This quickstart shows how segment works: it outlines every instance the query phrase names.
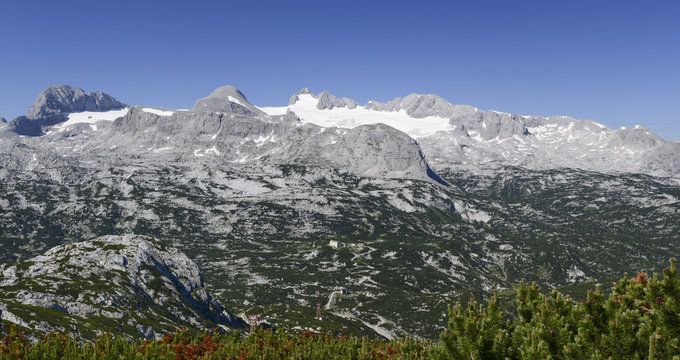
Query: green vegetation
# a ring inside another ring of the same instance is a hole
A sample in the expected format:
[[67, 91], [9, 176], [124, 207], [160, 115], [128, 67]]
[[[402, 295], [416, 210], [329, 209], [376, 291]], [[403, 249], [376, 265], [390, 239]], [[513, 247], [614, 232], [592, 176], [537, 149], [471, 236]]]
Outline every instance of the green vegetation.
[[[60, 244], [89, 240], [101, 235], [130, 234], [152, 236], [188, 255], [203, 271], [207, 290], [231, 313], [258, 314], [275, 328], [322, 328], [327, 331], [379, 336], [372, 328], [378, 325], [398, 336], [416, 335], [436, 339], [446, 327], [447, 304], [483, 298], [491, 288], [498, 288], [503, 309], [510, 309], [516, 294], [513, 287], [523, 279], [580, 299], [594, 283], [610, 284], [626, 273], [663, 268], [669, 256], [680, 256], [680, 185], [667, 179], [633, 174], [601, 174], [565, 169], [537, 171], [509, 168], [482, 175], [464, 171], [442, 170], [437, 173], [452, 186], [445, 188], [429, 182], [364, 178], [335, 170], [306, 166], [284, 165], [270, 169], [204, 167], [206, 177], [178, 164], [132, 165], [97, 173], [84, 168], [68, 169], [70, 181], [54, 182], [50, 175], [34, 171], [30, 176], [16, 175], [0, 192], [0, 235], [0, 264], [19, 263]], [[324, 311], [323, 321], [315, 320], [316, 302], [328, 303], [330, 292], [344, 287], [352, 294]], [[358, 245], [362, 248], [330, 249], [329, 239]], [[50, 285], [51, 281], [23, 286], [36, 292]], [[255, 186], [253, 191], [242, 188], [241, 179]], [[152, 289], [163, 285], [154, 275]]]
[[246, 338], [237, 333], [226, 334], [215, 331], [198, 334], [192, 334], [185, 329], [174, 334], [169, 334], [157, 341], [148, 340], [132, 342], [107, 334], [103, 335], [93, 342], [80, 343], [71, 337], [60, 334], [47, 334], [37, 342], [30, 342], [25, 336], [12, 329], [4, 338], [0, 346], [0, 359], [245, 359], [421, 359], [440, 358], [445, 355], [442, 347], [431, 342], [406, 338], [388, 342], [350, 336], [312, 333], [308, 331], [296, 336], [290, 335], [282, 331], [273, 331], [260, 329]]
[[646, 273], [640, 272], [636, 278], [624, 278], [614, 285], [610, 294], [606, 299], [599, 287], [589, 292], [587, 298], [580, 302], [575, 302], [556, 291], [547, 295], [540, 294], [535, 284], [529, 285], [523, 281], [517, 290], [516, 316], [515, 320], [505, 320], [496, 293], [485, 307], [479, 306], [472, 300], [466, 308], [458, 304], [449, 308], [448, 328], [441, 337], [449, 355], [456, 359], [680, 359], [680, 286], [675, 259], [671, 259], [671, 269], [666, 269], [661, 280], [655, 275], [649, 280]]
[[384, 341], [340, 334], [303, 332], [295, 335], [282, 330], [274, 331], [260, 329], [247, 336], [237, 332], [223, 333], [216, 330], [203, 333], [191, 333], [186, 328], [155, 341], [131, 341], [106, 334], [94, 341], [81, 343], [69, 336], [58, 334], [45, 335], [36, 342], [29, 341], [13, 324], [8, 330], [3, 322], [4, 338], [0, 344], [0, 359], [205, 359], [473, 359], [477, 360], [496, 359], [680, 359], [680, 284], [675, 259], [671, 259], [671, 268], [664, 270], [662, 279], [656, 274], [650, 278], [642, 271], [634, 278], [624, 277], [614, 286], [606, 300], [599, 286], [580, 302], [575, 302], [556, 291], [542, 295], [535, 284], [529, 285], [523, 281], [516, 290], [516, 308], [511, 320], [503, 312], [495, 293], [486, 306], [478, 306], [473, 299], [466, 308], [459, 303], [449, 308], [448, 328], [441, 334], [441, 343], [407, 338]]

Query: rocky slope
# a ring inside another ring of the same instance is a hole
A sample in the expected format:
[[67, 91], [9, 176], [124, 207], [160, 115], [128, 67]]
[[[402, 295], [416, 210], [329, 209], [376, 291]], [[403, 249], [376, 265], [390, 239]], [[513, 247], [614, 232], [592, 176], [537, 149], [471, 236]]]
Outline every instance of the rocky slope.
[[10, 321], [40, 333], [54, 331], [75, 333], [87, 339], [106, 331], [129, 336], [155, 338], [184, 325], [193, 328], [206, 329], [218, 326], [229, 327], [244, 327], [243, 321], [230, 314], [206, 291], [203, 276], [197, 265], [184, 254], [167, 245], [148, 237], [126, 235], [128, 236], [106, 236], [88, 241], [54, 247], [43, 254], [17, 263], [7, 263], [0, 265], [0, 318]]
[[[262, 320], [276, 326], [326, 329], [372, 335], [414, 335], [436, 337], [444, 324], [447, 303], [486, 295], [494, 287], [508, 292], [522, 277], [544, 286], [577, 290], [583, 282], [604, 282], [640, 270], [662, 268], [680, 245], [680, 184], [676, 180], [637, 175], [612, 175], [562, 170], [534, 171], [506, 167], [503, 172], [476, 175], [465, 172], [443, 173], [448, 188], [427, 180], [385, 179], [359, 176], [327, 168], [296, 165], [223, 167], [204, 158], [194, 163], [140, 159], [114, 159], [98, 172], [87, 164], [9, 173], [13, 180], [0, 183], [0, 262], [24, 261], [60, 244], [103, 235], [133, 233], [161, 238], [184, 252], [203, 269], [208, 289], [220, 303], [237, 314], [259, 314]], [[316, 302], [328, 303], [331, 293], [345, 287], [351, 294], [336, 296], [324, 313], [324, 321], [314, 320]], [[336, 250], [328, 246], [330, 239], [357, 245]], [[64, 172], [58, 182], [49, 172]]]

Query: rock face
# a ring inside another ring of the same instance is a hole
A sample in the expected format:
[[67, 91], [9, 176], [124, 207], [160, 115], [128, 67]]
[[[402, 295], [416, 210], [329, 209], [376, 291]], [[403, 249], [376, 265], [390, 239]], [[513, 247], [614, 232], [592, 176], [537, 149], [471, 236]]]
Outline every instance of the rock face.
[[317, 106], [318, 109], [332, 109], [335, 107], [346, 107], [350, 109], [356, 108], [359, 104], [353, 100], [348, 98], [339, 98], [331, 94], [326, 91], [322, 91], [318, 96], [319, 100]]
[[288, 105], [292, 105], [296, 103], [299, 99], [299, 95], [311, 94], [311, 93], [310, 89], [306, 88], [303, 88], [291, 97]]
[[28, 110], [27, 115], [18, 117], [11, 122], [9, 130], [24, 135], [36, 136], [42, 134], [42, 128], [48, 126], [57, 124], [65, 120], [65, 115], [72, 112], [95, 111], [104, 111], [126, 107], [126, 105], [118, 101], [112, 97], [100, 91], [86, 93], [81, 89], [63, 85], [49, 87], [39, 94], [34, 103]]
[[14, 322], [37, 331], [64, 331], [76, 333], [83, 337], [90, 338], [101, 332], [108, 331], [134, 337], [154, 338], [183, 325], [200, 329], [217, 326], [232, 327], [243, 327], [244, 323], [229, 313], [207, 293], [202, 273], [194, 262], [181, 252], [152, 238], [128, 235], [124, 236], [107, 236], [79, 243], [57, 246], [41, 255], [20, 263], [0, 265], [0, 306], [2, 319]]
[[405, 110], [407, 114], [415, 118], [423, 118], [429, 116], [438, 116], [448, 118], [454, 117], [469, 116], [476, 112], [473, 107], [464, 105], [454, 105], [439, 96], [432, 94], [417, 94], [413, 93], [403, 98], [397, 98], [387, 103], [381, 103], [373, 101], [368, 102], [365, 107], [370, 110], [381, 111], [396, 111]]
[[347, 170], [358, 175], [377, 178], [392, 178], [431, 179], [446, 185], [430, 168], [417, 142], [404, 133], [384, 124], [360, 126], [349, 130], [333, 128], [327, 129], [309, 125], [304, 126], [312, 135], [306, 134], [298, 138], [294, 137], [290, 143], [295, 144], [284, 152], [285, 156], [278, 159], [293, 163], [306, 163], [329, 164], [333, 167]]

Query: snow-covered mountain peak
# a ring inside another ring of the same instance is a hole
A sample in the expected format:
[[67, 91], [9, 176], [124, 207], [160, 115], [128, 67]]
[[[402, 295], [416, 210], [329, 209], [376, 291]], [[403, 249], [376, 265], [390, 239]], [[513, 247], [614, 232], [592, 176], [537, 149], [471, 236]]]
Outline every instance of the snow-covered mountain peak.
[[[534, 169], [561, 168], [575, 168], [603, 172], [643, 172], [648, 174], [669, 175], [680, 174], [680, 143], [667, 141], [640, 125], [615, 130], [591, 120], [581, 120], [566, 116], [548, 117], [512, 114], [494, 110], [484, 111], [472, 106], [454, 104], [434, 94], [412, 94], [383, 103], [372, 101], [363, 106], [348, 98], [340, 98], [324, 90], [317, 95], [305, 88], [293, 96], [288, 107], [255, 107], [237, 88], [227, 85], [214, 90], [206, 97], [199, 99], [191, 110], [185, 111], [144, 107], [110, 108], [122, 104], [101, 92], [85, 93], [79, 89], [62, 86], [48, 88], [38, 98], [29, 115], [18, 118], [5, 126], [0, 125], [3, 136], [52, 134], [49, 140], [71, 137], [74, 142], [81, 138], [72, 137], [82, 132], [105, 137], [108, 148], [158, 152], [177, 151], [192, 143], [194, 157], [212, 153], [230, 162], [246, 163], [268, 159], [302, 160], [300, 154], [310, 156], [319, 152], [319, 146], [346, 147], [345, 131], [365, 126], [361, 132], [377, 131], [373, 125], [384, 124], [408, 135], [418, 142], [402, 147], [415, 154], [419, 145], [435, 170], [472, 165], [481, 167], [518, 166]], [[409, 142], [391, 132], [387, 132], [389, 139], [405, 144]], [[414, 155], [408, 167], [415, 169], [418, 157]], [[324, 162], [334, 155], [333, 151], [325, 151]], [[374, 150], [370, 155], [364, 154], [374, 160], [378, 159]], [[108, 133], [120, 135], [114, 138], [106, 138]], [[309, 146], [304, 152], [298, 146]], [[396, 156], [396, 151], [391, 151], [389, 156]]]
[[112, 110], [118, 110], [127, 107], [127, 105], [118, 101], [111, 96], [99, 91], [85, 93], [82, 89], [72, 87], [65, 85], [57, 85], [55, 86], [50, 86], [41, 92], [35, 100], [33, 104], [28, 109], [27, 115], [18, 117], [11, 122], [9, 126], [10, 131], [23, 135], [36, 136], [42, 134], [45, 127], [65, 122], [69, 113], [86, 112], [102, 112]]

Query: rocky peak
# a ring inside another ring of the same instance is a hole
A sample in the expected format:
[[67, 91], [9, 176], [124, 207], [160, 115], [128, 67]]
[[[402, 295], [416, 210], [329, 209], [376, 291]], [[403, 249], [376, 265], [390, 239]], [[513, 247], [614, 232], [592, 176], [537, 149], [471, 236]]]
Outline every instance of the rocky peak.
[[288, 106], [293, 105], [299, 100], [299, 95], [309, 94], [313, 96], [315, 95], [309, 90], [311, 89], [308, 88], [303, 88], [295, 94], [291, 96]]
[[443, 115], [448, 114], [454, 105], [439, 96], [432, 94], [417, 94], [413, 93], [403, 98], [398, 97], [386, 103], [371, 101], [365, 106], [367, 109], [379, 111], [396, 111], [405, 110], [407, 114], [416, 118], [421, 118], [436, 115]]
[[248, 102], [244, 94], [235, 87], [230, 85], [226, 85], [218, 88], [211, 92], [208, 97], [200, 98], [195, 104], [192, 109], [192, 111], [200, 111], [232, 113], [255, 116], [266, 116], [266, 114]]
[[217, 88], [207, 97], [212, 98], [225, 99], [229, 100], [230, 98], [239, 100], [247, 103], [248, 102], [244, 94], [239, 90], [235, 87], [231, 85], [227, 85]]
[[64, 121], [68, 113], [88, 111], [93, 111], [97, 112], [125, 108], [127, 105], [118, 101], [111, 96], [99, 91], [85, 93], [81, 88], [75, 88], [65, 85], [57, 85], [55, 86], [50, 86], [41, 92], [32, 105], [28, 109], [27, 115], [16, 118], [10, 124], [10, 130], [18, 133], [24, 135], [36, 136], [41, 134], [43, 127], [57, 124]]
[[31, 107], [28, 108], [27, 118], [37, 119], [57, 112], [64, 113], [88, 111], [104, 111], [126, 107], [126, 105], [118, 101], [114, 98], [100, 91], [85, 93], [81, 88], [75, 88], [65, 85], [59, 85], [55, 86], [50, 86], [40, 93]]
[[359, 104], [355, 101], [351, 99], [347, 98], [339, 98], [329, 93], [328, 91], [324, 90], [318, 96], [317, 109], [332, 109], [335, 107], [346, 107], [350, 109], [356, 108]]
[[318, 100], [316, 107], [321, 110], [337, 108], [342, 107], [346, 107], [350, 109], [356, 108], [360, 104], [352, 99], [346, 97], [340, 98], [332, 94], [325, 90], [318, 94], [319, 95], [315, 95], [307, 88], [302, 88], [299, 92], [295, 94], [291, 97], [288, 105], [290, 106], [295, 104], [300, 99], [300, 95], [310, 95], [314, 98]]

